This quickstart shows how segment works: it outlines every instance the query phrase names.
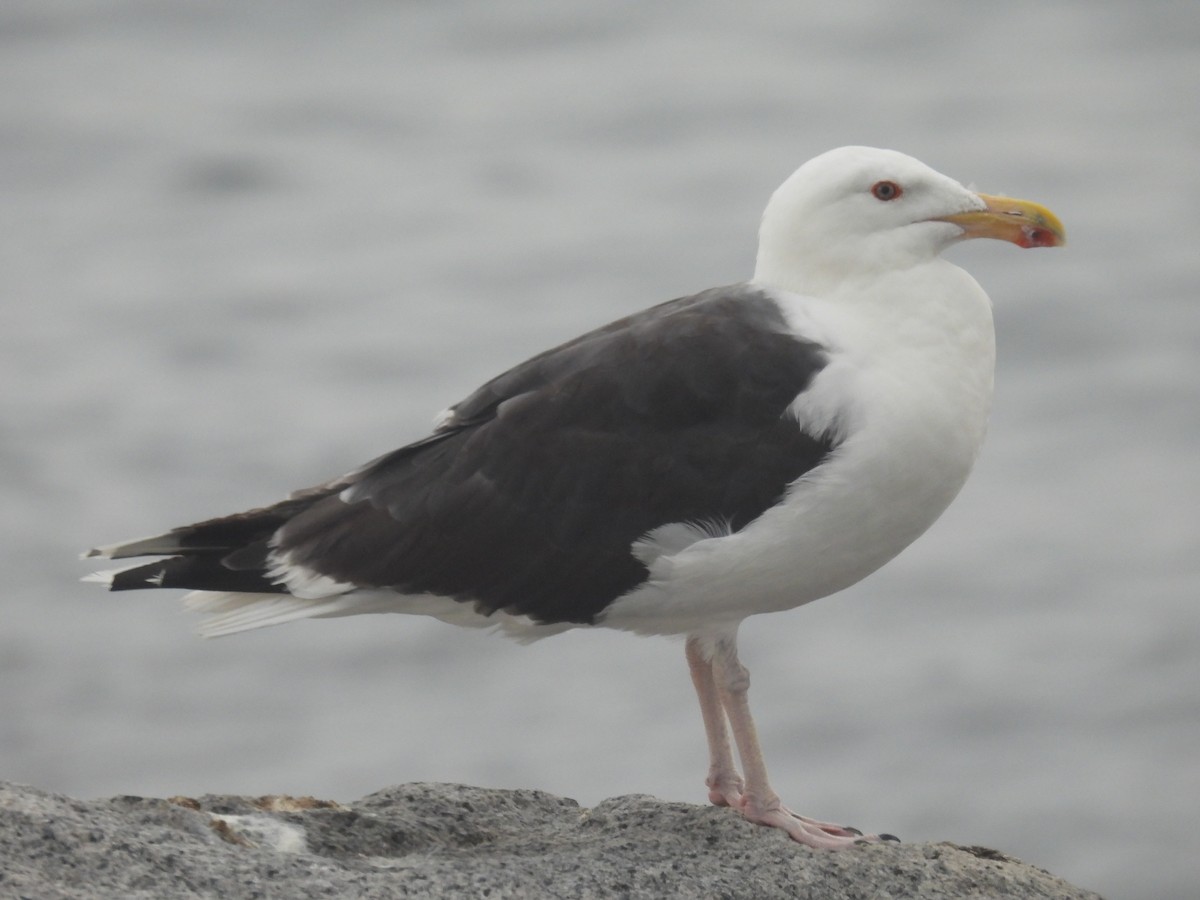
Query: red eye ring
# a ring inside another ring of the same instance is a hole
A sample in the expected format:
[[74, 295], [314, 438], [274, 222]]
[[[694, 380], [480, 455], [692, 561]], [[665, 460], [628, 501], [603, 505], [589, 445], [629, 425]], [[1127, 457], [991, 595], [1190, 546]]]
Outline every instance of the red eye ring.
[[898, 198], [903, 194], [903, 190], [896, 182], [885, 180], [876, 183], [872, 186], [871, 191], [872, 195], [877, 199], [881, 201], [890, 201]]

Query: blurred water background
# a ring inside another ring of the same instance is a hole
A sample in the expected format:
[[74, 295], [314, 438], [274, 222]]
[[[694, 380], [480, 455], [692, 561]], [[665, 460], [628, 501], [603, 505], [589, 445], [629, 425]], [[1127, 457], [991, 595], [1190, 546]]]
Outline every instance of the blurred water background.
[[631, 791], [703, 802], [704, 734], [678, 642], [576, 632], [528, 647], [430, 622], [388, 616], [305, 623], [216, 641], [198, 641], [171, 594], [110, 595], [78, 582], [80, 549], [271, 501], [423, 434], [435, 413], [505, 366], [622, 313], [750, 274], [758, 216], [770, 192], [801, 161], [834, 145], [864, 143], [899, 148], [970, 184], [1045, 202], [1066, 221], [1071, 246], [1051, 253], [980, 241], [951, 251], [990, 291], [997, 309], [1000, 357], [992, 435], [971, 483], [932, 532], [883, 572], [832, 600], [745, 624], [742, 647], [774, 782], [794, 808], [863, 827], [1000, 848], [1113, 898], [1191, 897], [1200, 878], [1200, 604], [1200, 402], [1200, 6], [1194, 3], [761, 3], [323, 2], [7, 0], [0, 9], [0, 571], [0, 777], [80, 796], [288, 792], [348, 800], [393, 783], [430, 779], [549, 790], [589, 803]]

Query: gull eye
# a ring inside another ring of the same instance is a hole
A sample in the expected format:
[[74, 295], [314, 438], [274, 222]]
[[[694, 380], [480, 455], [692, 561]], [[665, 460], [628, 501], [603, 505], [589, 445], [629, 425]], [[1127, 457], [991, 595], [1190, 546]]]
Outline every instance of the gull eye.
[[883, 201], [890, 201], [899, 198], [903, 192], [901, 187], [894, 182], [885, 180], [876, 183], [871, 187], [871, 192], [876, 199]]

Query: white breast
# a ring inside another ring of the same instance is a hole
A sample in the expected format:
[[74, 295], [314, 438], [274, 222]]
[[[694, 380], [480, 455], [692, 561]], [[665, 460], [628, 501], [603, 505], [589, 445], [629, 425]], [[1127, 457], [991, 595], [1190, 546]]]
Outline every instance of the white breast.
[[990, 406], [994, 361], [994, 336], [989, 299], [968, 274], [941, 259], [889, 276], [885, 291], [877, 281], [822, 299], [775, 294], [794, 330], [829, 347], [830, 361], [790, 410], [804, 428], [816, 432], [831, 428], [843, 438], [831, 458], [792, 485], [783, 501], [737, 534], [701, 539], [681, 549], [673, 547], [654, 558], [650, 581], [615, 602], [604, 617], [604, 625], [644, 633], [693, 633], [728, 626], [749, 615], [792, 608], [848, 587], [885, 564], [931, 525], [961, 489], [982, 444]]

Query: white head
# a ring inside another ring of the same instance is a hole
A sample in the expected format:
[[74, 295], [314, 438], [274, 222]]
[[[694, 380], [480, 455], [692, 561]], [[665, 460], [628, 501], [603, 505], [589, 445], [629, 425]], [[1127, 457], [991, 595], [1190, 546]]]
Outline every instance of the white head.
[[1062, 226], [1049, 210], [1032, 203], [975, 193], [911, 157], [895, 151], [851, 146], [828, 151], [801, 166], [773, 194], [762, 217], [755, 281], [794, 291], [824, 290], [849, 278], [865, 279], [932, 261], [949, 244], [968, 237], [995, 237], [1026, 246], [1055, 246], [1064, 242]]

